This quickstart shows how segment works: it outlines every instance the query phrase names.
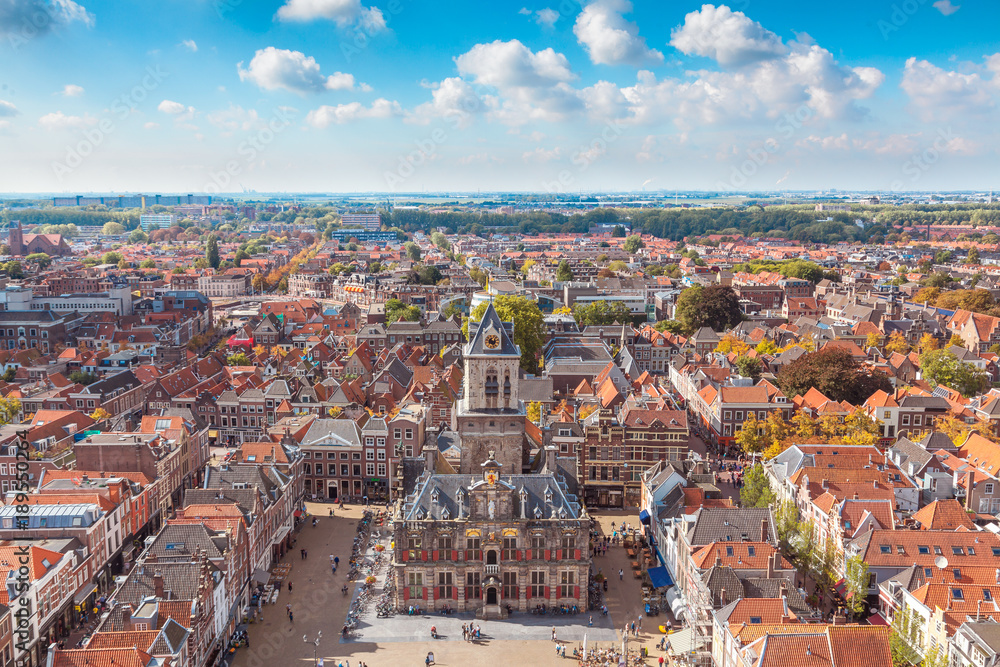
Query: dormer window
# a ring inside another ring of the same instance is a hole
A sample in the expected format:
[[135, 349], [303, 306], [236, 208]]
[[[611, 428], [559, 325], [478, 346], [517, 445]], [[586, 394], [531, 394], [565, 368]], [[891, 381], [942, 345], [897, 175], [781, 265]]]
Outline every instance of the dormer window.
[[543, 518], [543, 514], [540, 508], [536, 505], [533, 512], [534, 518], [539, 519]]

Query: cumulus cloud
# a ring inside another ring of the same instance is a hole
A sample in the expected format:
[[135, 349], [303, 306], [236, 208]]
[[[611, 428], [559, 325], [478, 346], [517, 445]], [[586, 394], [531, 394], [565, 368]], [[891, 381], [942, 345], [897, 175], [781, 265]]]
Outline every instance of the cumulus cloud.
[[60, 94], [66, 97], [78, 97], [84, 95], [84, 88], [78, 85], [72, 84], [66, 84]]
[[558, 121], [583, 106], [576, 91], [568, 84], [577, 77], [571, 70], [566, 56], [549, 48], [534, 53], [517, 39], [505, 42], [498, 40], [488, 44], [478, 44], [455, 59], [459, 72], [471, 78], [475, 83], [496, 89], [504, 100], [492, 113], [497, 119], [512, 124], [520, 124], [533, 119]]
[[307, 57], [301, 52], [268, 47], [257, 51], [248, 68], [244, 69], [241, 62], [237, 66], [240, 79], [254, 83], [263, 90], [275, 90], [282, 89], [301, 94], [332, 90], [349, 90], [355, 87], [354, 75], [338, 72], [325, 77], [321, 72], [320, 66], [312, 56]]
[[56, 111], [45, 115], [39, 118], [38, 125], [50, 131], [68, 129], [78, 129], [93, 125], [97, 122], [96, 118], [89, 116], [80, 116], [66, 115], [60, 111]]
[[699, 10], [688, 13], [683, 24], [672, 31], [670, 44], [686, 55], [695, 55], [709, 57], [725, 67], [738, 67], [764, 60], [778, 58], [786, 52], [786, 48], [778, 36], [741, 12], [734, 12], [727, 6], [706, 4]]
[[945, 16], [950, 16], [959, 10], [960, 6], [955, 5], [949, 0], [938, 0], [932, 4], [934, 8], [935, 8]]
[[633, 10], [629, 0], [596, 0], [586, 6], [578, 17], [574, 27], [574, 32], [579, 42], [586, 50], [595, 64], [619, 65], [627, 64], [638, 65], [646, 63], [659, 63], [663, 61], [663, 54], [656, 50], [647, 47], [645, 40], [638, 35], [638, 27], [633, 23], [626, 21], [622, 15]]
[[181, 41], [180, 46], [185, 48], [192, 52], [198, 52], [198, 47], [195, 41], [190, 39]]
[[146, 122], [143, 127], [148, 130], [159, 128], [160, 126], [158, 123], [150, 121], [151, 122]]
[[418, 105], [408, 117], [409, 122], [425, 124], [436, 118], [444, 118], [458, 128], [468, 127], [474, 117], [484, 112], [493, 102], [489, 95], [485, 100], [479, 96], [473, 86], [459, 77], [449, 77], [438, 83], [426, 85], [433, 90], [431, 101]]
[[976, 71], [966, 73], [943, 69], [925, 60], [921, 60], [911, 57], [905, 63], [901, 86], [922, 117], [929, 119], [937, 117], [965, 116], [984, 112], [995, 108], [995, 101], [988, 88], [997, 83], [996, 70], [992, 68], [998, 63], [997, 54], [986, 59], [986, 71], [991, 73], [992, 77], [988, 82]]
[[26, 40], [34, 36], [47, 34], [57, 27], [78, 22], [90, 27], [94, 25], [94, 17], [82, 6], [72, 0], [1, 0], [0, 5], [0, 36], [10, 35], [12, 39], [18, 36]]
[[359, 0], [288, 0], [278, 11], [276, 16], [279, 20], [287, 22], [308, 22], [320, 19], [333, 21], [337, 26], [342, 28], [357, 26], [371, 34], [386, 30], [386, 21], [380, 9], [373, 7], [364, 7]]
[[531, 17], [539, 25], [551, 29], [560, 17], [559, 11], [551, 8], [544, 8], [539, 10], [533, 11], [527, 8], [523, 8], [519, 10], [519, 14]]
[[183, 104], [169, 100], [163, 100], [157, 107], [160, 112], [170, 115], [177, 115], [185, 113], [189, 108]]
[[0, 117], [12, 117], [17, 115], [20, 113], [14, 104], [10, 102], [4, 100], [0, 100]]
[[343, 124], [358, 120], [373, 118], [388, 118], [402, 115], [402, 109], [398, 102], [380, 98], [367, 107], [359, 102], [355, 102], [333, 106], [325, 105], [307, 113], [306, 122], [315, 128], [322, 129], [332, 124]]

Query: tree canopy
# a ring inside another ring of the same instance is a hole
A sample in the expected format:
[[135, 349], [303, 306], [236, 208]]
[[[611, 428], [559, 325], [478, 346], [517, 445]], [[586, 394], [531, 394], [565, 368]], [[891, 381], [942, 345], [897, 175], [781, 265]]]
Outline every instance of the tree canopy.
[[609, 325], [617, 322], [621, 324], [632, 321], [632, 314], [630, 308], [621, 301], [595, 301], [588, 304], [578, 304], [574, 306], [573, 315], [577, 323], [582, 326], [601, 325]]
[[887, 376], [881, 372], [870, 371], [863, 366], [846, 350], [831, 347], [824, 350], [805, 354], [782, 368], [777, 375], [778, 384], [789, 399], [797, 395], [804, 395], [810, 388], [815, 387], [829, 399], [837, 401], [846, 401], [859, 406], [877, 390], [892, 391], [892, 386]]
[[963, 396], [970, 397], [983, 390], [987, 384], [986, 373], [970, 363], [961, 361], [957, 356], [947, 350], [933, 349], [922, 354], [920, 358], [920, 366], [923, 377], [930, 382], [946, 386], [960, 392]]
[[690, 334], [703, 327], [709, 327], [717, 331], [733, 328], [743, 320], [738, 297], [731, 287], [716, 285], [705, 287], [697, 285], [684, 290], [678, 298], [674, 316], [683, 326], [686, 332]]
[[419, 307], [414, 305], [408, 305], [397, 299], [389, 299], [385, 304], [385, 309], [386, 323], [391, 324], [399, 320], [412, 322], [419, 321], [421, 316], [421, 311]]

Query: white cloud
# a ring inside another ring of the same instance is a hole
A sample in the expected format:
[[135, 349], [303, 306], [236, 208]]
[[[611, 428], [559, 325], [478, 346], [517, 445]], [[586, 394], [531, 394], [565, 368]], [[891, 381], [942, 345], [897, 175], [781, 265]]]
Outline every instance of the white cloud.
[[518, 40], [505, 42], [498, 40], [488, 44], [478, 44], [455, 59], [459, 72], [472, 78], [475, 83], [495, 88], [504, 101], [490, 113], [503, 122], [515, 125], [534, 120], [558, 121], [564, 119], [568, 114], [584, 108], [577, 93], [568, 83], [577, 77], [571, 70], [566, 57], [550, 48], [533, 52]]
[[523, 161], [527, 163], [546, 163], [552, 160], [560, 158], [563, 155], [561, 147], [556, 147], [550, 150], [538, 147], [533, 150], [524, 152], [522, 156]]
[[938, 0], [933, 3], [933, 7], [939, 11], [945, 16], [950, 16], [959, 10], [960, 6], [955, 5], [949, 0]]
[[307, 113], [306, 122], [313, 127], [321, 129], [325, 128], [332, 124], [343, 124], [357, 120], [373, 118], [388, 118], [402, 115], [402, 110], [398, 102], [379, 98], [373, 102], [369, 108], [358, 102], [355, 102], [333, 106], [325, 105]]
[[60, 111], [56, 111], [45, 115], [39, 118], [38, 123], [40, 126], [50, 131], [67, 129], [79, 129], [96, 124], [97, 119], [89, 116], [78, 116], [66, 115]]
[[471, 154], [458, 158], [457, 162], [461, 165], [488, 164], [502, 164], [504, 159], [486, 152], [481, 152], [479, 153]]
[[4, 100], [0, 100], [0, 117], [12, 117], [18, 115], [20, 113], [14, 104], [10, 102]]
[[239, 105], [230, 104], [229, 108], [209, 113], [205, 116], [208, 122], [227, 133], [232, 133], [238, 131], [247, 131], [262, 127], [266, 124], [260, 119], [256, 109], [245, 110]]
[[78, 85], [72, 84], [66, 84], [60, 94], [66, 97], [78, 97], [84, 95], [84, 88]]
[[574, 26], [574, 32], [579, 42], [588, 52], [592, 61], [596, 64], [619, 65], [627, 64], [638, 65], [646, 63], [659, 63], [663, 61], [662, 52], [648, 48], [644, 39], [638, 35], [638, 27], [633, 23], [626, 21], [622, 15], [631, 11], [632, 7], [628, 0], [596, 0], [583, 9]]
[[417, 106], [408, 117], [409, 122], [425, 124], [436, 118], [445, 118], [457, 128], [467, 128], [474, 117], [484, 112], [493, 102], [492, 98], [481, 99], [471, 84], [458, 77], [450, 77], [438, 83], [426, 85], [432, 89], [432, 100]]
[[544, 8], [539, 10], [533, 11], [527, 8], [523, 8], [519, 10], [519, 14], [531, 17], [533, 17], [534, 22], [541, 26], [551, 29], [560, 17], [560, 13], [556, 10], [551, 8]]
[[986, 70], [992, 74], [991, 80], [987, 81], [977, 72], [965, 73], [943, 69], [925, 60], [919, 60], [912, 57], [907, 60], [904, 69], [901, 86], [922, 117], [929, 119], [940, 117], [960, 117], [984, 112], [995, 108], [995, 101], [989, 90], [990, 86], [997, 83], [996, 69], [992, 69], [998, 62], [996, 55], [986, 58]]
[[355, 25], [372, 34], [386, 30], [386, 22], [380, 9], [373, 7], [364, 7], [359, 0], [287, 0], [286, 4], [278, 9], [277, 18], [282, 21], [293, 22], [308, 22], [320, 19], [330, 20], [336, 23], [338, 27], [344, 28]]
[[180, 45], [192, 52], [198, 52], [198, 47], [195, 41], [190, 39], [181, 41]]
[[786, 48], [778, 36], [740, 12], [733, 12], [728, 6], [705, 4], [701, 9], [687, 14], [683, 25], [673, 30], [670, 44], [687, 55], [705, 56], [713, 59], [723, 66], [742, 66], [763, 60], [778, 58], [786, 52]]
[[94, 24], [94, 17], [82, 6], [72, 0], [1, 0], [0, 5], [0, 36], [10, 35], [13, 40], [19, 38], [27, 40], [32, 37], [49, 33], [57, 26], [79, 22], [91, 28]]
[[146, 122], [143, 127], [148, 130], [159, 128], [160, 126], [158, 123], [154, 122]]
[[185, 113], [189, 108], [182, 104], [171, 100], [163, 100], [157, 107], [160, 112], [172, 115], [177, 115]]
[[301, 52], [268, 47], [256, 52], [247, 69], [243, 69], [241, 61], [237, 67], [240, 79], [254, 83], [263, 90], [275, 90], [282, 89], [301, 94], [331, 90], [349, 90], [354, 88], [355, 82], [353, 75], [340, 72], [325, 77], [321, 72], [320, 66], [313, 57], [307, 57]]

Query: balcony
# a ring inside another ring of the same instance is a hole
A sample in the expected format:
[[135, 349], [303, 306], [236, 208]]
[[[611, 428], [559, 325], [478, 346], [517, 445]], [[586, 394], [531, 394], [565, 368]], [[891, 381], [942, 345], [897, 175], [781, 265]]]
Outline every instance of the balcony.
[[484, 566], [486, 575], [495, 575], [499, 574], [499, 564], [487, 564]]

